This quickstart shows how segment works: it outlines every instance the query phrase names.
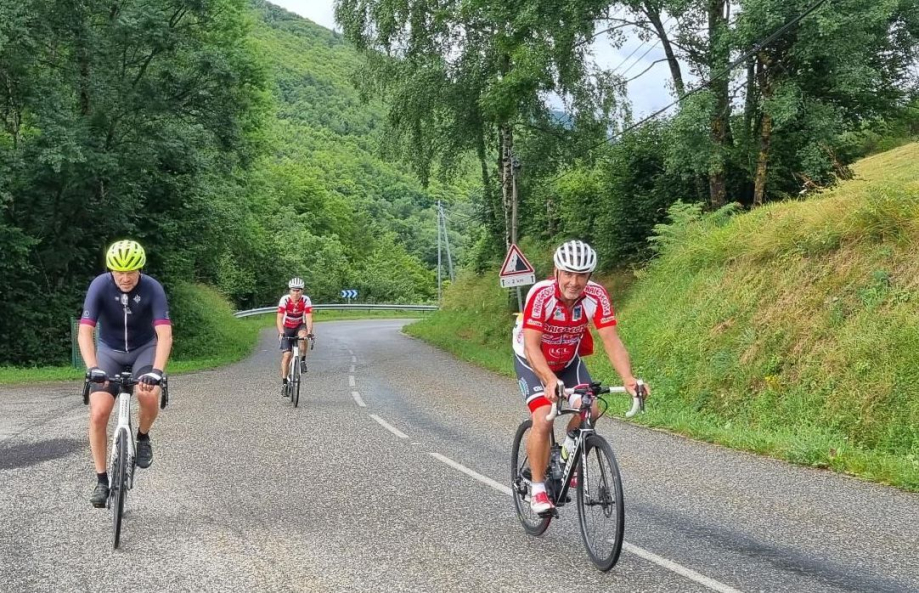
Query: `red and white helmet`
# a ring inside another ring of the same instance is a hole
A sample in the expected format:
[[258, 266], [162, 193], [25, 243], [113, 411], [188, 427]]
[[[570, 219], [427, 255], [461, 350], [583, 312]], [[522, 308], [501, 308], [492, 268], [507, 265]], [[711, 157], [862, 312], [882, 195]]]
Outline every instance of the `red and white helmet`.
[[577, 273], [589, 273], [595, 270], [597, 262], [597, 254], [589, 245], [579, 240], [573, 240], [565, 243], [558, 247], [554, 255], [554, 262], [556, 267], [560, 270]]

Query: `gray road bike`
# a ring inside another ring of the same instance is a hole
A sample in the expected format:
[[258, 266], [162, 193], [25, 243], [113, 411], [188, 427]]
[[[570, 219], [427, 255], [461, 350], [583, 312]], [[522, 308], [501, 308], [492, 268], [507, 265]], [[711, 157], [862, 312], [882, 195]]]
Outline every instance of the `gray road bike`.
[[291, 358], [289, 362], [287, 376], [286, 393], [289, 397], [293, 407], [298, 407], [302, 378], [302, 371], [300, 363], [300, 341], [305, 340], [309, 340], [309, 349], [313, 350], [315, 339], [311, 334], [304, 338], [299, 338], [299, 336], [282, 336], [281, 339], [291, 341]]
[[[131, 401], [134, 387], [139, 383], [128, 370], [112, 377], [107, 377], [106, 381], [118, 385], [119, 391], [117, 398], [118, 415], [116, 427], [112, 436], [110, 466], [108, 470], [109, 480], [109, 497], [106, 505], [112, 510], [113, 528], [113, 549], [117, 549], [120, 544], [124, 507], [128, 491], [134, 487], [134, 474], [136, 467], [136, 447], [135, 434], [132, 428]], [[167, 377], [161, 380], [160, 408], [164, 409], [169, 401]], [[83, 390], [83, 403], [88, 406], [91, 383], [87, 377]]]

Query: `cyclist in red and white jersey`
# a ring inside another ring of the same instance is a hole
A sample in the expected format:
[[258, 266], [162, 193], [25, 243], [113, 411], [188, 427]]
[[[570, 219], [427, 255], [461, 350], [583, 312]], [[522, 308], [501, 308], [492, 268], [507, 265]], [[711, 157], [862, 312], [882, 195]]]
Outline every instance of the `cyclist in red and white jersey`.
[[[630, 394], [634, 395], [638, 380], [632, 375], [629, 355], [616, 330], [616, 318], [609, 295], [604, 287], [589, 280], [597, 262], [597, 253], [588, 245], [580, 241], [569, 241], [559, 247], [554, 254], [554, 278], [537, 283], [529, 291], [523, 313], [519, 315], [514, 331], [513, 344], [518, 382], [532, 416], [533, 426], [526, 446], [532, 473], [531, 509], [540, 515], [552, 511], [553, 505], [546, 492], [544, 480], [550, 453], [549, 434], [553, 424], [545, 419], [552, 404], [558, 400], [559, 389], [592, 382], [581, 357], [593, 354], [593, 339], [589, 330], [590, 322], [595, 326], [611, 363]], [[578, 415], [572, 415], [567, 431], [575, 430], [581, 421]], [[579, 396], [572, 396], [569, 402], [572, 407], [580, 406]], [[599, 414], [595, 402], [593, 412], [595, 417]]]
[[289, 286], [289, 294], [283, 296], [279, 302], [276, 323], [282, 354], [280, 369], [282, 380], [282, 395], [286, 397], [287, 369], [290, 360], [292, 348], [291, 340], [287, 339], [296, 335], [300, 337], [300, 363], [302, 372], [306, 372], [305, 355], [306, 357], [305, 339], [314, 337], [313, 332], [312, 306], [310, 298], [303, 294], [305, 283], [300, 277], [290, 279]]

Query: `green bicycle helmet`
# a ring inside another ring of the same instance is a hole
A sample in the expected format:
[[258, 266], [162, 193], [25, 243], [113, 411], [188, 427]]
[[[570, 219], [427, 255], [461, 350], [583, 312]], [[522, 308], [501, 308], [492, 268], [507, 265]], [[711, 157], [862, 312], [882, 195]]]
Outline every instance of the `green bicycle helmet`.
[[109, 247], [106, 257], [106, 264], [109, 270], [123, 272], [132, 271], [141, 269], [145, 265], [146, 259], [145, 252], [142, 246], [134, 240], [122, 240], [114, 243]]

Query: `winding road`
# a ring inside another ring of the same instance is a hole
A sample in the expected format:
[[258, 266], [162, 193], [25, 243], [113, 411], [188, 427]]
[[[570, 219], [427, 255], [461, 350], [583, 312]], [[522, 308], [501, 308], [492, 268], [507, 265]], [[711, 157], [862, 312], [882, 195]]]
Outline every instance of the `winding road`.
[[403, 320], [321, 322], [298, 409], [280, 397], [277, 342], [269, 330], [252, 356], [234, 366], [171, 378], [172, 401], [152, 430], [156, 457], [129, 494], [120, 550], [111, 550], [111, 513], [92, 508], [87, 499], [95, 482], [86, 437], [87, 414], [74, 383], [0, 388], [0, 590], [5, 591], [590, 591], [680, 592], [827, 591], [919, 591], [919, 495], [721, 448], [614, 420], [601, 421], [599, 429], [612, 443], [623, 473], [626, 501], [626, 546], [618, 565], [609, 574], [595, 571], [581, 544], [574, 504], [561, 509], [561, 516], [541, 539], [525, 535], [516, 518], [508, 486], [511, 440], [526, 411], [514, 380], [471, 366], [401, 333]]

